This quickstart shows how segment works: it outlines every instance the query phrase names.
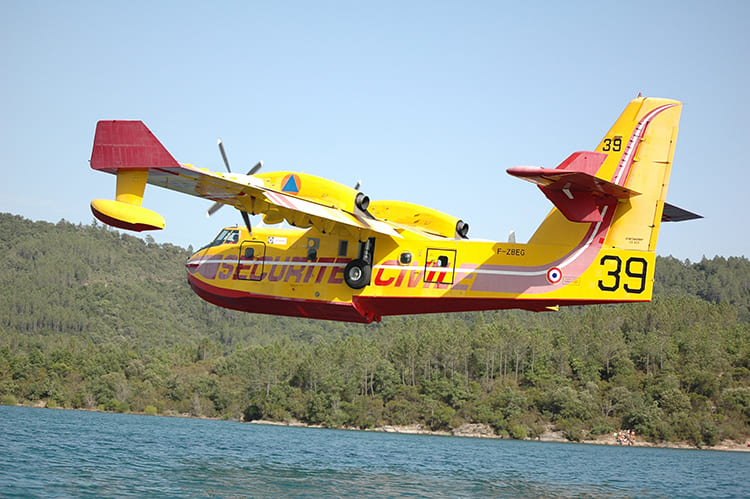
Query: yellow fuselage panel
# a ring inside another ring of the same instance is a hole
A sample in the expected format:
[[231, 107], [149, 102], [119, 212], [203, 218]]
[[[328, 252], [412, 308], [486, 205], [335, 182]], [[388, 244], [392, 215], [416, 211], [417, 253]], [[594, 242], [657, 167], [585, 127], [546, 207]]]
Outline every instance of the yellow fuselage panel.
[[239, 242], [210, 247], [193, 255], [188, 264], [192, 277], [215, 288], [238, 294], [264, 295], [293, 300], [351, 303], [354, 298], [420, 298], [509, 299], [545, 301], [549, 307], [560, 303], [624, 301], [643, 301], [649, 299], [653, 274], [653, 254], [639, 251], [607, 250], [587, 239], [566, 247], [422, 237], [419, 233], [406, 233], [403, 241], [396, 243], [386, 237], [375, 239], [370, 285], [356, 291], [345, 283], [344, 270], [348, 262], [358, 257], [359, 241], [328, 236], [312, 228], [307, 230], [262, 228], [254, 230], [250, 238], [244, 228]]

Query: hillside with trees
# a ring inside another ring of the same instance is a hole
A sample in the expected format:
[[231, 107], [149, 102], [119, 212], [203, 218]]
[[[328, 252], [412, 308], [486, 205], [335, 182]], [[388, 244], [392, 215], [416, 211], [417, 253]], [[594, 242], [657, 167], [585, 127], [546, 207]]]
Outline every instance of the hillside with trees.
[[695, 263], [669, 258], [657, 258], [655, 296], [653, 303], [569, 308], [553, 314], [509, 311], [385, 318], [380, 324], [361, 325], [247, 314], [218, 308], [199, 299], [186, 284], [184, 264], [191, 251], [167, 244], [161, 245], [94, 225], [34, 222], [9, 214], [0, 214], [0, 249], [5, 258], [0, 280], [0, 396], [3, 404], [43, 402], [46, 406], [171, 415], [182, 414], [244, 420], [261, 419], [357, 428], [418, 424], [434, 430], [447, 430], [468, 423], [487, 423], [499, 434], [515, 438], [534, 438], [552, 424], [572, 440], [629, 428], [650, 441], [683, 441], [704, 447], [726, 439], [744, 441], [750, 437], [750, 261], [743, 257], [705, 259]]

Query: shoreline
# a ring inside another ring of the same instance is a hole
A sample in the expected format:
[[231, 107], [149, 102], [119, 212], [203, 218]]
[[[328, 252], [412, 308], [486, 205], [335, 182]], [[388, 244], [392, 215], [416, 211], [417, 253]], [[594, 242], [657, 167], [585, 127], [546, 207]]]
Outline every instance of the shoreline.
[[[406, 425], [402, 426], [394, 425], [384, 425], [379, 427], [364, 429], [353, 427], [331, 427], [309, 424], [298, 421], [282, 422], [284, 421], [257, 420], [247, 421], [204, 416], [194, 416], [186, 413], [164, 414], [147, 414], [143, 412], [136, 412], [120, 413], [95, 409], [55, 407], [51, 408], [41, 401], [35, 404], [18, 404], [8, 407], [21, 407], [89, 412], [96, 412], [108, 414], [128, 414], [157, 417], [173, 417], [191, 419], [201, 419], [221, 421], [231, 421], [248, 424], [343, 430], [437, 436], [468, 438], [479, 438], [509, 440], [513, 439], [497, 435], [489, 425], [480, 423], [467, 423], [450, 431], [435, 431], [426, 429], [420, 424]], [[544, 433], [536, 438], [527, 437], [518, 441], [597, 445], [698, 450], [733, 452], [750, 452], [750, 440], [744, 444], [730, 440], [723, 441], [714, 446], [699, 447], [683, 442], [650, 442], [638, 440], [629, 445], [619, 444], [611, 434], [600, 436], [594, 439], [584, 439], [580, 441], [572, 441], [565, 438], [562, 431], [555, 431], [552, 425], [547, 425]]]
[[[450, 431], [435, 431], [423, 428], [421, 424], [402, 426], [388, 425], [367, 429], [348, 427], [342, 427], [332, 428], [320, 425], [311, 425], [297, 421], [289, 422], [282, 422], [266, 420], [254, 420], [245, 423], [261, 425], [300, 427], [307, 428], [335, 429], [342, 430], [439, 436], [466, 438], [479, 438], [509, 440], [513, 439], [497, 435], [489, 425], [473, 423], [468, 423]], [[750, 442], [744, 444], [729, 440], [723, 441], [714, 446], [699, 447], [683, 442], [658, 442], [636, 441], [631, 445], [618, 444], [613, 435], [605, 435], [592, 439], [586, 439], [579, 441], [572, 441], [565, 438], [562, 431], [554, 431], [549, 424], [544, 433], [538, 438], [527, 437], [518, 441], [596, 445], [631, 447], [662, 448], [694, 450], [737, 452], [750, 452]]]

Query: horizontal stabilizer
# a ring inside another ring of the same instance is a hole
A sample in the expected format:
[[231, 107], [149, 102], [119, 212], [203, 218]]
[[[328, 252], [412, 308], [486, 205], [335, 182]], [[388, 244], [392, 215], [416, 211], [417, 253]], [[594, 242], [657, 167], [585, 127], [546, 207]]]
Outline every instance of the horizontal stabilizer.
[[676, 206], [666, 203], [665, 202], [661, 221], [666, 222], [677, 222], [690, 220], [703, 218], [703, 216], [696, 214]]
[[512, 175], [538, 185], [548, 199], [570, 220], [576, 222], [601, 222], [601, 216], [597, 205], [607, 198], [621, 200], [627, 199], [639, 195], [640, 193], [598, 177], [595, 174], [608, 155], [603, 153], [591, 152], [576, 152], [567, 158], [561, 165], [554, 169], [529, 166], [519, 166], [510, 168], [506, 171]]

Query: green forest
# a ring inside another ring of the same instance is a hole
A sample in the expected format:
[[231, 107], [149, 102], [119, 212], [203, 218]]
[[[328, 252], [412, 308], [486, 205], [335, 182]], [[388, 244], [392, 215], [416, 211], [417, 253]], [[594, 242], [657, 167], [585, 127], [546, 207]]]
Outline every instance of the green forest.
[[6, 262], [0, 277], [0, 402], [121, 412], [305, 423], [333, 427], [367, 428], [419, 424], [430, 430], [450, 430], [470, 422], [490, 425], [498, 435], [519, 439], [539, 437], [550, 424], [572, 441], [631, 428], [644, 440], [710, 446], [727, 439], [742, 442], [750, 437], [750, 261], [744, 257], [716, 258], [693, 262], [659, 256], [656, 267], [655, 299], [652, 303], [580, 307], [545, 313], [506, 311], [386, 318], [380, 323], [362, 325], [248, 314], [218, 308], [199, 299], [187, 286], [184, 265], [191, 250], [138, 238], [96, 225], [34, 222], [12, 214], [0, 214], [0, 246]]

